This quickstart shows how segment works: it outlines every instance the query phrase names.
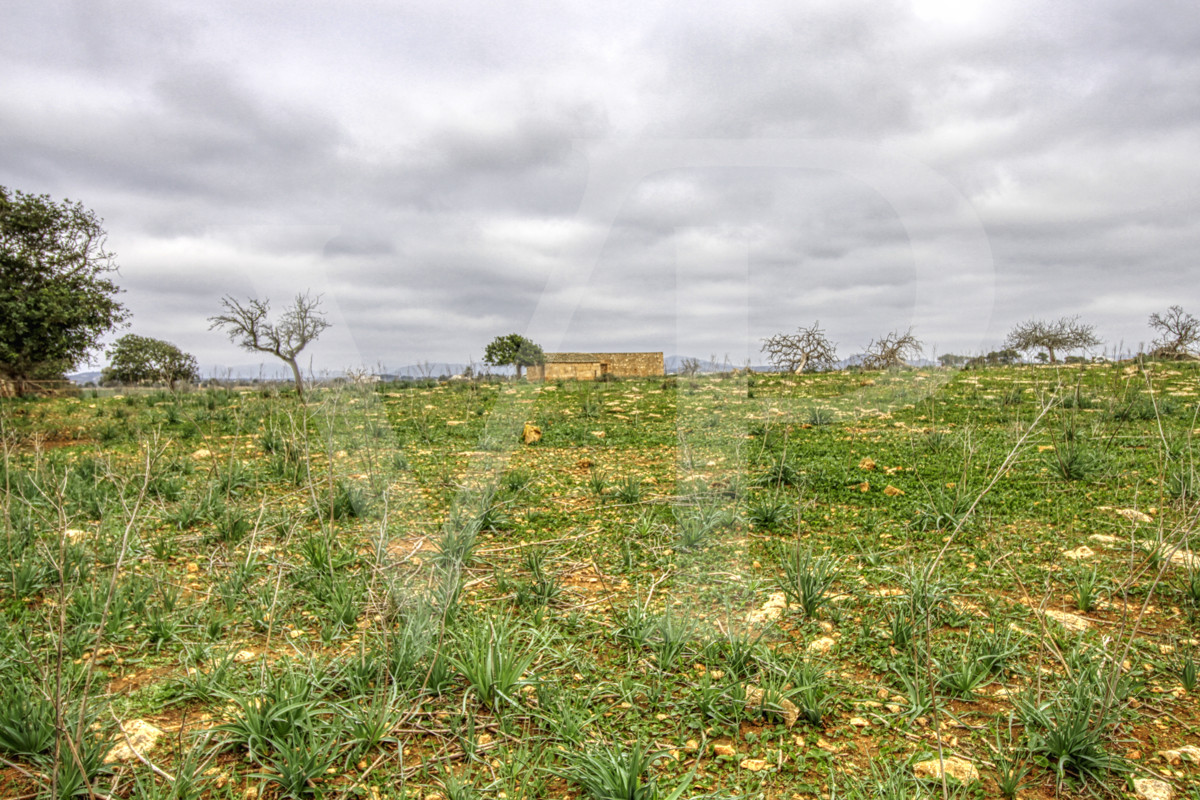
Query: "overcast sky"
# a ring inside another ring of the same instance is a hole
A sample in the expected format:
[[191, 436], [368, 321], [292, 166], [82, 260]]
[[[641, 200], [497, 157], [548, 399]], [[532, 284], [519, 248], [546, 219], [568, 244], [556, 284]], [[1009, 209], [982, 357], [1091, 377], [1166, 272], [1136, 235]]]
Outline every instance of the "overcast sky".
[[1174, 303], [1200, 308], [1200, 13], [1194, 0], [778, 2], [741, 7], [730, 2], [522, 3], [207, 0], [202, 4], [101, 0], [43, 0], [7, 6], [0, 30], [0, 185], [81, 201], [105, 219], [134, 333], [170, 340], [198, 357], [204, 370], [259, 362], [207, 328], [223, 294], [269, 297], [278, 308], [298, 291], [321, 292], [333, 326], [306, 354], [316, 370], [478, 360], [491, 337], [526, 332], [549, 350], [642, 350], [757, 361], [760, 338], [818, 320], [847, 356], [890, 329], [912, 325], [931, 353], [991, 350], [1020, 319], [1080, 314], [1110, 344], [1133, 349], [1150, 338], [1146, 317]]

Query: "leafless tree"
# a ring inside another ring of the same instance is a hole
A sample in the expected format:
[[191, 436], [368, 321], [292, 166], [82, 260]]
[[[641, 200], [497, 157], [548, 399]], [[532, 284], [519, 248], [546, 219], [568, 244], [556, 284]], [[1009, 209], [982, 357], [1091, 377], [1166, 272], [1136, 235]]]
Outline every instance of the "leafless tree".
[[1148, 324], [1160, 334], [1152, 343], [1152, 355], [1157, 358], [1178, 359], [1194, 358], [1196, 355], [1193, 351], [1200, 342], [1200, 320], [1184, 311], [1180, 305], [1172, 305], [1165, 314], [1151, 313]]
[[795, 334], [779, 333], [763, 340], [762, 352], [766, 353], [769, 361], [774, 367], [795, 373], [807, 371], [816, 371], [831, 368], [837, 360], [836, 343], [832, 342], [820, 327], [817, 321], [810, 327], [800, 327]]
[[681, 362], [677, 372], [686, 377], [692, 377], [699, 373], [701, 366], [700, 359], [692, 357], [686, 357]]
[[316, 339], [330, 324], [319, 309], [321, 296], [312, 297], [307, 293], [297, 295], [293, 304], [286, 308], [276, 323], [270, 322], [270, 300], [253, 298], [243, 303], [231, 296], [224, 296], [221, 301], [226, 313], [210, 317], [210, 330], [221, 329], [229, 336], [230, 341], [247, 350], [268, 353], [278, 357], [291, 367], [298, 395], [303, 399], [303, 384], [302, 375], [296, 359], [305, 346]]
[[904, 332], [893, 331], [878, 340], [874, 340], [868, 345], [862, 361], [863, 368], [871, 370], [893, 369], [904, 366], [909, 358], [919, 356], [922, 351], [922, 344], [908, 327]]
[[1010, 348], [1024, 352], [1037, 349], [1044, 349], [1048, 354], [1050, 363], [1057, 363], [1057, 351], [1069, 351], [1099, 346], [1102, 342], [1095, 333], [1094, 326], [1080, 322], [1078, 315], [1050, 321], [1031, 319], [1015, 326], [1009, 333], [1005, 343]]

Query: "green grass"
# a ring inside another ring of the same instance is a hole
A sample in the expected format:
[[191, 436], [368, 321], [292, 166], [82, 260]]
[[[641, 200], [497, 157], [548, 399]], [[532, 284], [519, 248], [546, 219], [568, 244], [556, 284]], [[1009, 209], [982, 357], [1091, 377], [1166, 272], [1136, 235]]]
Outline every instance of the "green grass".
[[[581, 384], [411, 382], [370, 388], [315, 386], [307, 407], [267, 387], [0, 402], [0, 753], [15, 766], [0, 778], [12, 796], [66, 796], [91, 784], [98, 795], [227, 798], [256, 786], [264, 796], [657, 797], [925, 796], [909, 765], [942, 746], [974, 761], [984, 781], [957, 796], [1103, 796], [1200, 726], [1194, 639], [1200, 608], [1200, 571], [1165, 554], [1194, 548], [1200, 368], [1190, 364], [1120, 365], [702, 377]], [[175, 784], [142, 764], [102, 765], [116, 722], [139, 717], [171, 729], [151, 759]], [[541, 442], [519, 442], [526, 421], [543, 429]], [[1185, 761], [1176, 781], [1200, 781], [1200, 770]], [[1087, 543], [1095, 554], [1077, 562], [1062, 555]], [[1083, 615], [1088, 628], [1073, 632], [1069, 615]]]

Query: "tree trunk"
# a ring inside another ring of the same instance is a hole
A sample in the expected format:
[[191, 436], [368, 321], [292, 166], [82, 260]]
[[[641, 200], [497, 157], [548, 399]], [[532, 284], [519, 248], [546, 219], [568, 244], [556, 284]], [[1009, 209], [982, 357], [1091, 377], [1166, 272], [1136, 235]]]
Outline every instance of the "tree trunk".
[[515, 364], [516, 372], [516, 377], [518, 381], [522, 378], [522, 367], [520, 363]]
[[290, 359], [284, 359], [292, 369], [295, 384], [299, 399], [304, 401], [303, 382], [301, 372], [294, 358]]
[[1049, 356], [1049, 360], [1051, 364], [1057, 363], [1056, 360], [1056, 355], [1054, 349], [1051, 347], [1047, 346]]

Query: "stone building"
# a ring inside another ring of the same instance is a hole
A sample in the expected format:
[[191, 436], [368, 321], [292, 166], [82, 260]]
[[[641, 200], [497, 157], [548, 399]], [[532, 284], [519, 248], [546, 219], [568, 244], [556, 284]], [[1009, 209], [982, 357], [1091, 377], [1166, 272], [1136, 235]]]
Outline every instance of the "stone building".
[[545, 353], [545, 364], [526, 368], [529, 380], [597, 380], [608, 374], [618, 377], [640, 377], [661, 376], [665, 373], [663, 352], [641, 352], [637, 353]]

